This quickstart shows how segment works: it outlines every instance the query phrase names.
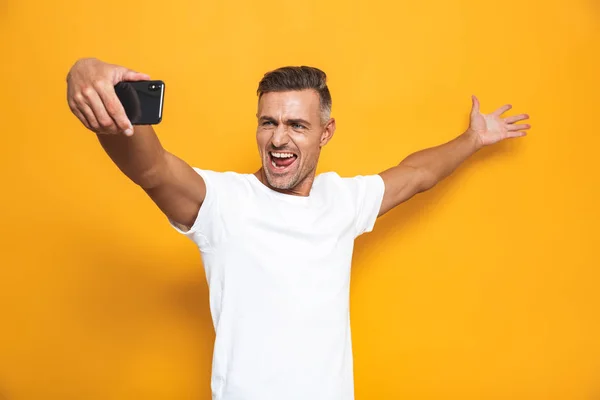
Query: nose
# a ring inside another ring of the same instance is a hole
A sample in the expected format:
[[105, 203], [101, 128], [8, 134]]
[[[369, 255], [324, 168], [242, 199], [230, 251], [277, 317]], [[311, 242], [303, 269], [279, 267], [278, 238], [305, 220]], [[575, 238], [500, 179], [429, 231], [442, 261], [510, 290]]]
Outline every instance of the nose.
[[285, 146], [289, 141], [289, 137], [288, 133], [287, 128], [284, 124], [279, 124], [274, 131], [272, 138], [272, 142], [273, 146], [278, 148], [281, 147]]

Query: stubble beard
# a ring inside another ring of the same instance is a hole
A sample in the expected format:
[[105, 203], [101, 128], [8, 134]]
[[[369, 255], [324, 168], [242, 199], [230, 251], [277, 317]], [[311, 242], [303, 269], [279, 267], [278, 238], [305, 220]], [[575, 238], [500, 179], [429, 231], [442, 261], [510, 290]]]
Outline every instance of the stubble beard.
[[[287, 174], [283, 176], [279, 176], [273, 175], [267, 165], [264, 165], [263, 168], [267, 182], [272, 187], [279, 190], [289, 190], [294, 188], [304, 181], [306, 178], [314, 168], [316, 164], [315, 161], [315, 165], [304, 168], [298, 167], [295, 172], [291, 176]], [[266, 163], [271, 161], [267, 158]], [[297, 163], [300, 160], [296, 160]]]
[[276, 176], [272, 174], [268, 167], [264, 167], [264, 169], [267, 181], [271, 187], [281, 190], [288, 190], [294, 188], [302, 179], [301, 175], [302, 171], [298, 169], [294, 172], [292, 176], [285, 175], [283, 176]]

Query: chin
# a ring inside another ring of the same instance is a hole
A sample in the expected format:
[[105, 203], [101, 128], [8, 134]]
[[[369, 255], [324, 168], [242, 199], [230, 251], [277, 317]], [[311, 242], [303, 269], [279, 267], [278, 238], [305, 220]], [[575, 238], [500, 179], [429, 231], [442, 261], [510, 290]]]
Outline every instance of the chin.
[[296, 182], [295, 176], [291, 174], [280, 175], [278, 176], [274, 176], [267, 170], [265, 170], [266, 179], [269, 185], [275, 189], [286, 190], [293, 188], [295, 186]]
[[268, 160], [266, 165], [263, 163], [263, 168], [264, 174], [269, 185], [273, 188], [281, 190], [288, 190], [294, 188], [298, 183], [298, 178], [300, 169], [295, 166], [293, 166], [297, 168], [290, 168], [285, 171], [280, 172], [275, 170], [272, 166], [270, 160]]

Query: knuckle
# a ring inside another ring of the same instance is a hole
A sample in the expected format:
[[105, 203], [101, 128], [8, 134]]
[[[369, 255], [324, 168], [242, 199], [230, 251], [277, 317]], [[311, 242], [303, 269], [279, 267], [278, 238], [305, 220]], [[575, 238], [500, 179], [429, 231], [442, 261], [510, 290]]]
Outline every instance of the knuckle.
[[100, 118], [99, 121], [98, 120], [100, 126], [105, 129], [110, 129], [113, 125], [113, 123], [111, 119], [107, 117], [102, 117], [104, 118]]
[[82, 88], [81, 92], [83, 96], [84, 97], [88, 99], [92, 97], [94, 95], [95, 91], [95, 89], [91, 86], [86, 86]]
[[114, 116], [117, 114], [118, 110], [118, 109], [114, 101], [109, 101], [108, 103], [107, 101], [106, 108], [107, 112], [111, 115]]
[[119, 129], [123, 131], [130, 128], [130, 124], [128, 122], [124, 121], [119, 121], [118, 125]]
[[84, 102], [85, 100], [83, 93], [80, 90], [73, 95], [73, 102], [77, 103], [75, 104], [80, 104]]
[[102, 90], [105, 88], [106, 84], [106, 82], [102, 79], [97, 79], [93, 81], [92, 82], [91, 86], [97, 90]]

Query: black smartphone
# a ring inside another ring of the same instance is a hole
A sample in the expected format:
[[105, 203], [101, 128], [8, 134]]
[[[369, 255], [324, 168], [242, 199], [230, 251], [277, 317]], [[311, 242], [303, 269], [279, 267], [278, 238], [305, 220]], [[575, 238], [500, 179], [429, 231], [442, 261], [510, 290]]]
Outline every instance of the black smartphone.
[[123, 106], [128, 118], [133, 125], [154, 125], [161, 122], [164, 99], [165, 85], [163, 81], [159, 80], [154, 80], [150, 81], [126, 81], [118, 83], [115, 87], [116, 94]]

